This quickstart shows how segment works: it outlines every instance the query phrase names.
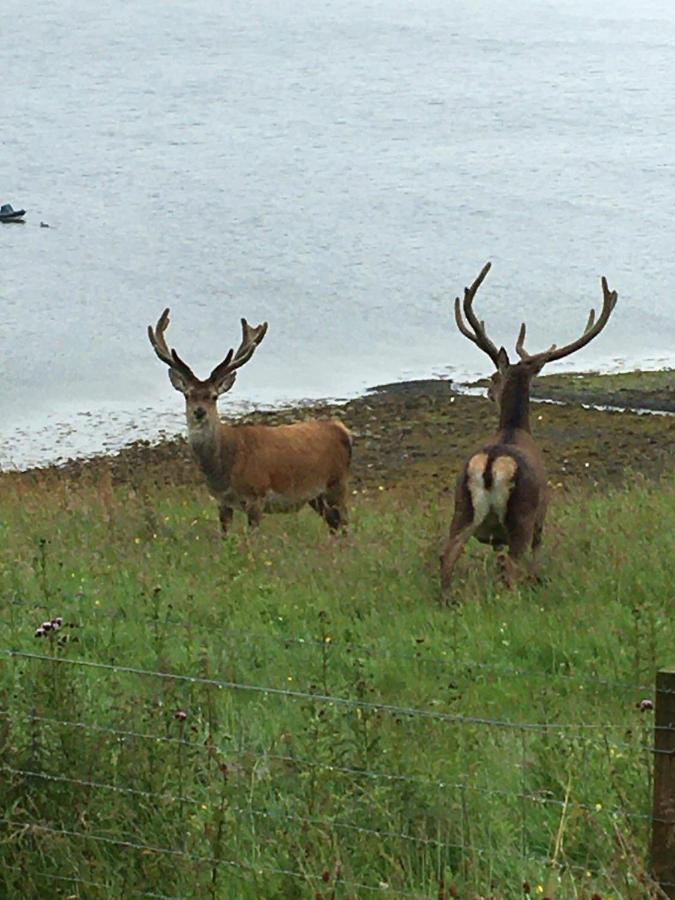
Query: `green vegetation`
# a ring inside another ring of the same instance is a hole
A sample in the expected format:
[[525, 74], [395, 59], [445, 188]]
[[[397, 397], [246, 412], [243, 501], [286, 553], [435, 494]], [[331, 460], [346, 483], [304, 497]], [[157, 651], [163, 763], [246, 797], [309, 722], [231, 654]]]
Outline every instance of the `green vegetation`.
[[[112, 486], [103, 469], [94, 466], [86, 476], [41, 475], [0, 480], [0, 648], [0, 797], [2, 808], [0, 895], [11, 897], [123, 897], [148, 896], [236, 898], [365, 897], [522, 897], [526, 881], [532, 896], [642, 898], [652, 893], [641, 879], [647, 847], [653, 713], [638, 709], [641, 698], [651, 697], [655, 668], [672, 662], [672, 535], [675, 531], [675, 483], [670, 479], [648, 482], [627, 474], [625, 484], [595, 492], [589, 480], [556, 492], [542, 560], [546, 583], [506, 593], [496, 584], [494, 558], [485, 547], [470, 545], [458, 568], [456, 609], [438, 607], [437, 554], [452, 511], [445, 483], [428, 480], [425, 494], [379, 488], [359, 475], [350, 535], [333, 540], [310, 509], [290, 517], [266, 517], [258, 534], [246, 534], [241, 516], [231, 540], [219, 540], [216, 515], [202, 488], [189, 483], [156, 485], [141, 472]], [[37, 625], [60, 615], [63, 627], [35, 639]]]
[[637, 371], [612, 374], [584, 373], [545, 375], [535, 380], [533, 384], [533, 396], [572, 402], [577, 402], [675, 412], [675, 370], [665, 369], [654, 371]]

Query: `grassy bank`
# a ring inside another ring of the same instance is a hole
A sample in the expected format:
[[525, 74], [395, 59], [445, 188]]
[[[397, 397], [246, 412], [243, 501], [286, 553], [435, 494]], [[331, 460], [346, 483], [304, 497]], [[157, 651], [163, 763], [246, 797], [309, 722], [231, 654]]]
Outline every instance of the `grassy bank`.
[[[469, 549], [459, 572], [457, 609], [438, 608], [436, 557], [450, 514], [450, 498], [437, 488], [412, 500], [408, 490], [369, 490], [356, 496], [351, 535], [332, 541], [311, 509], [293, 517], [266, 517], [261, 532], [249, 538], [240, 520], [231, 541], [220, 542], [213, 509], [192, 484], [158, 485], [137, 475], [136, 484], [77, 478], [52, 482], [49, 491], [23, 480], [5, 480], [0, 510], [1, 648], [0, 705], [3, 895], [11, 897], [369, 897], [521, 897], [527, 882], [533, 896], [644, 898], [650, 892], [641, 880], [646, 852], [652, 714], [635, 706], [651, 694], [654, 670], [672, 659], [671, 535], [675, 530], [675, 485], [629, 477], [628, 484], [598, 493], [581, 480], [556, 497], [546, 544], [544, 585], [506, 594], [495, 584], [492, 555], [479, 545]], [[35, 639], [36, 626], [58, 615], [65, 621], [60, 631]]]
[[[260, 533], [248, 536], [241, 519], [225, 544], [218, 537], [216, 515], [182, 440], [131, 447], [114, 457], [0, 477], [0, 802], [0, 897], [326, 898], [382, 896], [443, 898], [635, 898], [655, 896], [644, 876], [647, 854], [653, 712], [639, 701], [652, 700], [654, 671], [673, 660], [671, 535], [675, 524], [672, 418], [610, 413], [570, 406], [536, 406], [532, 422], [546, 454], [553, 504], [545, 537], [544, 584], [506, 594], [495, 581], [494, 557], [479, 545], [469, 547], [457, 571], [456, 609], [438, 607], [437, 556], [450, 519], [453, 479], [467, 451], [479, 442], [495, 412], [486, 400], [453, 392], [448, 382], [421, 382], [385, 388], [336, 408], [328, 404], [252, 416], [268, 423], [337, 412], [355, 434], [353, 521], [349, 536], [332, 540], [310, 509], [291, 517], [265, 517]], [[59, 616], [59, 630], [35, 638], [38, 625]]]

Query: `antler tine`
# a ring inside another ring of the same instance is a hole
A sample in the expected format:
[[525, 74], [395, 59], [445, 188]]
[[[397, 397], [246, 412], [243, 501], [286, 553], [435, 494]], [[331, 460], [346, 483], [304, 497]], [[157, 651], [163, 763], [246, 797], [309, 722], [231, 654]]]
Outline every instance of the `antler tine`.
[[467, 327], [463, 319], [461, 311], [461, 302], [459, 297], [456, 297], [454, 306], [455, 320], [458, 328], [463, 335], [476, 344], [477, 342], [475, 335]]
[[154, 329], [148, 324], [147, 331], [150, 342], [158, 357], [169, 365], [173, 364], [171, 354], [164, 337], [164, 333], [169, 323], [169, 308], [165, 308], [159, 319]]
[[603, 301], [600, 316], [596, 319], [596, 314], [593, 307], [590, 311], [587, 322], [581, 337], [565, 346], [559, 348], [554, 344], [548, 350], [533, 356], [523, 356], [524, 324], [521, 329], [516, 349], [523, 359], [530, 359], [535, 358], [545, 363], [558, 360], [584, 347], [600, 333], [606, 325], [618, 299], [618, 292], [610, 290], [604, 275], [601, 280], [603, 295]]
[[[460, 332], [474, 343], [489, 356], [496, 365], [499, 351], [486, 334], [484, 322], [478, 319], [473, 311], [472, 305], [476, 293], [491, 268], [491, 262], [487, 262], [470, 287], [465, 287], [464, 298], [460, 308], [460, 300], [458, 296], [455, 300], [455, 320]], [[472, 330], [467, 326], [462, 317], [462, 309]]]
[[266, 334], [269, 324], [265, 322], [258, 326], [250, 326], [245, 318], [241, 318], [242, 330], [242, 340], [236, 353], [231, 348], [224, 360], [214, 368], [210, 376], [211, 379], [222, 377], [226, 373], [235, 371], [249, 361], [258, 346]]
[[164, 334], [169, 324], [170, 320], [169, 315], [170, 311], [167, 307], [159, 318], [154, 330], [152, 326], [148, 326], [148, 336], [151, 344], [158, 358], [164, 362], [170, 367], [175, 369], [185, 376], [196, 381], [194, 374], [188, 365], [182, 360], [174, 349], [169, 350]]
[[[516, 351], [519, 357], [523, 360], [528, 360], [534, 358], [524, 349], [524, 342], [526, 334], [526, 325], [524, 321], [521, 325], [516, 344]], [[545, 353], [549, 353], [556, 349], [556, 344], [552, 344]]]
[[518, 355], [521, 359], [526, 359], [530, 358], [530, 354], [525, 350], [524, 346], [524, 342], [526, 334], [526, 324], [524, 321], [521, 325], [516, 343], [516, 351]]

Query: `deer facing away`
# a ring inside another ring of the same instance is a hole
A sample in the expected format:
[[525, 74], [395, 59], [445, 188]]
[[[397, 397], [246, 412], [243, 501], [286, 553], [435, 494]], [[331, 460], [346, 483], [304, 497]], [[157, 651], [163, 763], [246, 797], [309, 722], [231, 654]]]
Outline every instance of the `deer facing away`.
[[466, 543], [471, 536], [500, 550], [507, 546], [509, 552], [500, 554], [503, 576], [508, 586], [512, 587], [520, 569], [520, 561], [530, 547], [535, 561], [541, 542], [548, 498], [547, 480], [542, 454], [530, 431], [529, 412], [530, 382], [547, 363], [568, 356], [593, 340], [604, 328], [616, 304], [618, 293], [609, 290], [606, 279], [602, 277], [603, 305], [597, 322], [592, 309], [583, 336], [563, 347], [552, 346], [546, 351], [531, 356], [524, 348], [526, 325], [522, 323], [516, 344], [516, 351], [521, 361], [512, 364], [505, 349], [498, 349], [486, 334], [484, 322], [478, 319], [473, 310], [474, 296], [492, 266], [488, 261], [470, 287], [465, 289], [464, 300], [455, 299], [455, 320], [460, 332], [489, 356], [496, 368], [488, 389], [488, 397], [497, 403], [499, 411], [498, 430], [467, 461], [457, 480], [454, 513], [447, 542], [441, 557], [441, 584], [443, 597], [447, 603], [453, 569]]
[[223, 536], [227, 534], [235, 509], [244, 510], [251, 528], [258, 525], [263, 513], [295, 511], [307, 503], [325, 520], [332, 532], [347, 525], [347, 486], [351, 455], [351, 437], [346, 427], [337, 420], [315, 420], [286, 425], [230, 425], [220, 420], [217, 409], [218, 397], [232, 388], [236, 378], [236, 370], [248, 362], [265, 335], [268, 327], [267, 322], [253, 328], [242, 318], [242, 341], [236, 352], [231, 349], [206, 380], [199, 380], [174, 349], [168, 349], [164, 335], [169, 323], [169, 309], [165, 309], [154, 328], [148, 327], [149, 338], [156, 355], [168, 366], [171, 384], [185, 396], [189, 444], [205, 478], [209, 492], [217, 500]]

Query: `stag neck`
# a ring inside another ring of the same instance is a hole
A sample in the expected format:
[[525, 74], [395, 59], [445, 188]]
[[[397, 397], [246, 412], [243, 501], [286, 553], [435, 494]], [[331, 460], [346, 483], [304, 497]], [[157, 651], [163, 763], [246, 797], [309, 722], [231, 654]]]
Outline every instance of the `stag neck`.
[[232, 428], [219, 420], [216, 424], [212, 422], [200, 428], [194, 427], [188, 427], [188, 442], [194, 457], [204, 476], [210, 489], [218, 494], [229, 488], [231, 472], [236, 452], [236, 448], [232, 433]]
[[523, 367], [516, 365], [509, 370], [506, 377], [500, 400], [500, 419], [499, 424], [500, 430], [509, 430], [518, 429], [530, 433], [529, 411], [531, 374]]

